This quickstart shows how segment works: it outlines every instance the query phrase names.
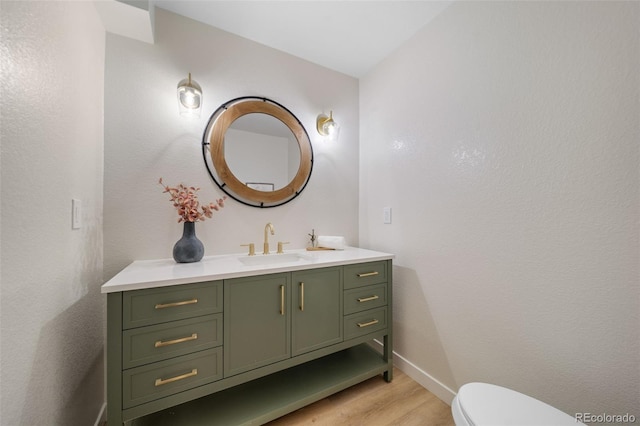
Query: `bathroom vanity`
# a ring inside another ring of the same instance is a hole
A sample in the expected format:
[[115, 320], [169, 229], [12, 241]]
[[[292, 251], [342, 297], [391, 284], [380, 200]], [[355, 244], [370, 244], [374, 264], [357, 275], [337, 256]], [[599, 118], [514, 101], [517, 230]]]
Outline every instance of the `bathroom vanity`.
[[[177, 264], [172, 259], [134, 262], [102, 286], [102, 292], [107, 294], [107, 403], [108, 425], [213, 425], [262, 424], [358, 383], [380, 374], [389, 382], [392, 378], [392, 254], [349, 247], [340, 251], [315, 251], [293, 250], [283, 254], [210, 256], [197, 263]], [[370, 343], [375, 339], [383, 346]]]

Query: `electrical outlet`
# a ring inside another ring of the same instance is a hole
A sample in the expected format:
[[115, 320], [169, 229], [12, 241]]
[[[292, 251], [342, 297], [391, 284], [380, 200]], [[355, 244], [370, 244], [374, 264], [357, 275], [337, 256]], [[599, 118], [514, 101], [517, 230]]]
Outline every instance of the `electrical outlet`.
[[391, 207], [384, 207], [383, 210], [383, 223], [386, 224], [390, 224], [392, 223], [391, 216]]
[[72, 199], [72, 229], [80, 229], [82, 225], [81, 220], [82, 208], [81, 204], [82, 204], [80, 200], [76, 199]]

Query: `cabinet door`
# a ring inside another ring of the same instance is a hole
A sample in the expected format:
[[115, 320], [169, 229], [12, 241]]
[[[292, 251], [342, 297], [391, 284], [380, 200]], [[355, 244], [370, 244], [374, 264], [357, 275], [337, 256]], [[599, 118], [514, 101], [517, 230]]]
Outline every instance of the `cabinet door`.
[[342, 341], [343, 334], [342, 293], [341, 268], [336, 267], [296, 272], [292, 273], [292, 352], [294, 356], [337, 343]]
[[289, 319], [290, 307], [289, 274], [275, 274], [261, 276], [224, 280], [224, 375], [227, 377], [279, 361], [290, 357], [290, 330]]

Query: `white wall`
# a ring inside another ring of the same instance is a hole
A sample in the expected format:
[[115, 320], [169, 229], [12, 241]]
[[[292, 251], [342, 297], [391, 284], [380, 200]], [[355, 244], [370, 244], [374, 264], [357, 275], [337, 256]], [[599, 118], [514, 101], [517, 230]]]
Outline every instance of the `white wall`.
[[[395, 346], [415, 376], [446, 398], [468, 381], [486, 381], [510, 387], [546, 401], [571, 414], [579, 412], [640, 415], [639, 218], [640, 63], [640, 4], [636, 2], [456, 2], [361, 81], [360, 245], [396, 253], [394, 305]], [[382, 207], [393, 207], [393, 224], [382, 225]]]
[[[201, 187], [199, 199], [207, 202], [223, 195], [207, 173], [202, 156], [201, 139], [209, 117], [222, 103], [239, 96], [264, 96], [284, 105], [296, 115], [307, 129], [314, 148], [314, 165], [311, 178], [304, 192], [290, 203], [280, 207], [264, 209], [249, 207], [232, 200], [212, 219], [196, 225], [196, 233], [205, 245], [205, 255], [243, 252], [240, 244], [254, 242], [260, 248], [265, 224], [272, 221], [276, 232], [271, 241], [290, 241], [288, 248], [303, 248], [312, 229], [324, 235], [344, 235], [350, 244], [358, 244], [358, 83], [355, 79], [161, 9], [157, 9], [155, 25], [156, 44], [151, 45], [114, 35], [107, 34], [105, 89], [105, 278], [109, 278], [132, 261], [138, 259], [171, 258], [173, 244], [181, 237], [182, 225], [177, 223], [178, 216], [157, 182], [161, 176], [168, 185], [182, 183]], [[186, 77], [188, 71], [202, 87], [204, 94], [202, 118], [190, 121], [178, 115], [175, 91], [178, 81]], [[325, 143], [314, 130], [316, 115], [331, 110], [343, 126], [339, 143]]]
[[[103, 339], [102, 252], [103, 97], [105, 32], [91, 2], [22, 2], [2, 1], [1, 10], [0, 60], [2, 65], [1, 94], [1, 235], [1, 411], [0, 425], [91, 425], [96, 421], [104, 400]], [[82, 200], [82, 229], [71, 230], [71, 198]]]

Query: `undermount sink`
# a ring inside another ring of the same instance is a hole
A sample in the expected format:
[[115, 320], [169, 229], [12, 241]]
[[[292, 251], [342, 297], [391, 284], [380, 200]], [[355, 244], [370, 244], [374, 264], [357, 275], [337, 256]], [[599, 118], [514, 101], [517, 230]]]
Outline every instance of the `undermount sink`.
[[249, 266], [262, 265], [273, 265], [283, 263], [288, 263], [297, 262], [305, 258], [296, 253], [286, 253], [282, 254], [275, 254], [263, 255], [259, 254], [252, 256], [248, 256], [240, 257], [239, 260], [242, 263]]

